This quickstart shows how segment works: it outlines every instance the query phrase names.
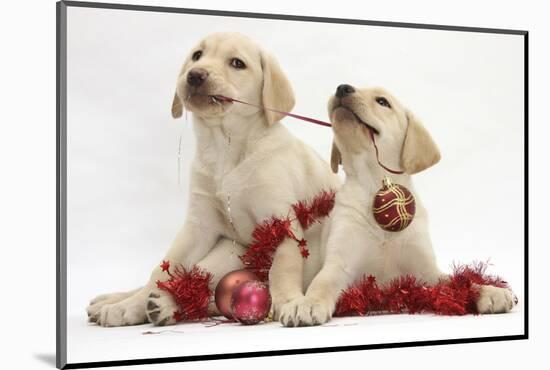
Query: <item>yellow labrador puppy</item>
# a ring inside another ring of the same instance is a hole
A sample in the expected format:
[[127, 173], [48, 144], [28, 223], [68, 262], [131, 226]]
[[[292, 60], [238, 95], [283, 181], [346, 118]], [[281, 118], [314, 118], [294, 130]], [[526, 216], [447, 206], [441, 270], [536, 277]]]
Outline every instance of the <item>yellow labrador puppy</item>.
[[[191, 171], [189, 204], [187, 218], [164, 258], [174, 264], [182, 263], [186, 268], [196, 264], [214, 274], [213, 288], [225, 273], [243, 267], [238, 257], [251, 241], [251, 232], [258, 223], [274, 215], [286, 216], [296, 201], [313, 197], [324, 189], [337, 189], [339, 182], [327, 163], [278, 122], [283, 116], [253, 107], [220, 100], [215, 97], [221, 95], [284, 111], [290, 111], [294, 105], [293, 91], [289, 82], [275, 60], [251, 40], [241, 35], [232, 33], [218, 33], [206, 37], [193, 48], [184, 63], [178, 78], [172, 108], [173, 118], [181, 117], [184, 109], [192, 112], [197, 148]], [[90, 320], [104, 326], [134, 325], [150, 321], [156, 325], [174, 324], [173, 313], [177, 308], [173, 300], [168, 294], [156, 288], [155, 282], [167, 276], [156, 266], [145, 286], [131, 292], [102, 295], [94, 299], [87, 309]], [[319, 256], [312, 253], [305, 268], [303, 259], [295, 242], [286, 241], [277, 249], [270, 272], [270, 287], [274, 311], [277, 316], [282, 305], [303, 296], [303, 292], [319, 268]], [[318, 225], [304, 232], [296, 225], [294, 231], [298, 238], [305, 236], [310, 245], [320, 244], [321, 229]]]
[[[432, 285], [445, 277], [437, 265], [429, 234], [427, 213], [412, 183], [411, 175], [427, 169], [439, 161], [440, 153], [431, 136], [418, 119], [385, 90], [379, 88], [357, 89], [349, 85], [340, 85], [329, 101], [328, 108], [335, 136], [331, 162], [334, 172], [341, 163], [346, 174], [346, 181], [337, 194], [335, 207], [323, 233], [322, 252], [323, 266], [307, 290], [306, 296], [288, 304], [280, 321], [290, 326], [323, 324], [330, 319], [341, 291], [365, 274], [373, 274], [381, 284], [403, 274], [410, 274]], [[405, 170], [404, 175], [390, 175], [394, 181], [407, 187], [416, 197], [416, 215], [409, 227], [400, 232], [386, 232], [377, 225], [372, 213], [372, 202], [375, 194], [381, 186], [381, 180], [386, 173], [377, 162], [374, 147], [369, 135], [369, 127], [374, 130], [381, 161], [389, 168]], [[509, 289], [482, 286], [477, 307], [480, 313], [508, 312], [515, 303]]]

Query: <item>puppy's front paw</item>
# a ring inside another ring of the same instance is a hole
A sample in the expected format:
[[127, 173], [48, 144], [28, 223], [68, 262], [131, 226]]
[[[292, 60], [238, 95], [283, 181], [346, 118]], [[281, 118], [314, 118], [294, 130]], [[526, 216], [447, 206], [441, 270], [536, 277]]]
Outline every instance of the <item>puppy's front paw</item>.
[[327, 302], [312, 299], [306, 296], [292, 301], [284, 305], [281, 310], [280, 321], [283, 325], [288, 327], [322, 325], [331, 319], [333, 309], [332, 305]]
[[302, 303], [305, 299], [305, 297], [300, 297], [285, 304], [281, 306], [278, 317], [278, 321], [283, 325], [287, 327], [293, 327], [298, 326], [298, 322], [297, 317], [298, 309]]
[[271, 291], [271, 295], [272, 303], [270, 313], [274, 321], [280, 321], [282, 310], [285, 305], [293, 301], [298, 299], [303, 298], [303, 295], [292, 297], [286, 295], [280, 294], [275, 294]]
[[505, 313], [510, 311], [517, 302], [517, 299], [509, 289], [491, 286], [485, 285], [480, 287], [479, 291], [480, 295], [477, 304], [477, 311], [482, 314]]
[[156, 326], [163, 326], [175, 324], [174, 314], [178, 309], [177, 305], [171, 296], [170, 296], [165, 292], [158, 290], [154, 290], [149, 294], [146, 305], [146, 313], [149, 320], [152, 323]]
[[329, 302], [319, 300], [309, 299], [308, 297], [298, 309], [298, 320], [300, 323], [300, 325], [319, 325], [323, 324], [327, 322], [331, 319], [334, 308], [334, 305]]

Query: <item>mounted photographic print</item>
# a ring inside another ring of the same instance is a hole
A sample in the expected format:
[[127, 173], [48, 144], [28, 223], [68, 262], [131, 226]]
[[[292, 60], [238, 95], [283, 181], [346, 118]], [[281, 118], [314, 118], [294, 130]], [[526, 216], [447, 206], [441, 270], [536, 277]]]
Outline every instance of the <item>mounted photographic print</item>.
[[521, 339], [527, 336], [527, 35], [525, 31], [395, 23], [373, 21], [65, 1], [58, 3], [58, 258], [57, 363], [59, 368], [108, 366]]

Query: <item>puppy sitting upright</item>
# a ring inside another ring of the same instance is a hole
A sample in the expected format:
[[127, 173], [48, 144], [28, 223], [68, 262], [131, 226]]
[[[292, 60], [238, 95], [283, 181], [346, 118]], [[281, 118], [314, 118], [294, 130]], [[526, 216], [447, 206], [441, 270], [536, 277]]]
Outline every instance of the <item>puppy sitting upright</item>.
[[[419, 121], [392, 96], [381, 88], [357, 89], [349, 85], [340, 85], [329, 101], [328, 108], [335, 136], [331, 160], [333, 172], [337, 172], [339, 164], [343, 164], [346, 180], [336, 197], [336, 205], [324, 230], [321, 255], [324, 260], [323, 266], [310, 285], [304, 298], [297, 302], [293, 317], [286, 317], [281, 320], [291, 326], [322, 324], [330, 319], [341, 291], [364, 275], [373, 275], [382, 284], [401, 275], [413, 275], [418, 279], [432, 285], [445, 278], [437, 265], [428, 230], [427, 213], [413, 187], [411, 176], [436, 164], [440, 158], [439, 150], [428, 132]], [[416, 214], [413, 222], [401, 232], [385, 232], [375, 221], [372, 210], [372, 203], [385, 175], [389, 175], [395, 182], [403, 185], [411, 191], [416, 199]], [[477, 306], [480, 313], [508, 312], [513, 307], [513, 296], [508, 289], [482, 285]], [[381, 161], [387, 168], [404, 170], [404, 174], [390, 175], [378, 164], [374, 145], [369, 135], [369, 130], [373, 130]]]
[[[252, 233], [257, 224], [271, 217], [288, 215], [293, 203], [316, 196], [321, 190], [337, 189], [339, 181], [322, 158], [279, 123], [283, 115], [248, 105], [239, 105], [217, 98], [223, 95], [283, 111], [290, 111], [294, 105], [294, 96], [290, 82], [275, 59], [249, 38], [236, 33], [216, 33], [206, 37], [193, 47], [184, 62], [177, 80], [172, 106], [173, 118], [182, 117], [184, 108], [193, 113], [193, 123], [197, 149], [191, 166], [187, 217], [163, 259], [175, 266], [181, 264], [187, 268], [196, 265], [214, 275], [210, 287], [214, 289], [218, 281], [228, 272], [244, 267], [239, 257], [253, 240]], [[178, 307], [171, 295], [156, 286], [156, 280], [167, 279], [158, 261], [151, 261], [155, 266], [146, 284], [141, 288], [128, 292], [101, 295], [93, 300], [87, 309], [89, 320], [103, 326], [135, 325], [150, 322], [159, 326], [175, 324]], [[305, 263], [294, 240], [284, 240], [274, 254], [269, 276], [273, 310], [275, 319], [283, 305], [300, 297], [319, 268], [319, 257], [313, 252], [320, 241], [321, 229], [319, 224], [305, 230], [294, 224], [292, 230], [297, 237], [307, 239], [312, 249], [312, 254]], [[210, 314], [217, 314], [212, 303]]]

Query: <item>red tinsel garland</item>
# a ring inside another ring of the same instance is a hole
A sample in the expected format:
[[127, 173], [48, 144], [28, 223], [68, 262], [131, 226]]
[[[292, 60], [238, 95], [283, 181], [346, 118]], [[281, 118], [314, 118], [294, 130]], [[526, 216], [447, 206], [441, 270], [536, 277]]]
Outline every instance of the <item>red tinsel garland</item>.
[[486, 274], [487, 263], [475, 263], [469, 266], [464, 265], [454, 266], [452, 274], [446, 279], [433, 286], [428, 286], [419, 281], [413, 276], [405, 276], [395, 279], [384, 286], [379, 286], [373, 276], [365, 277], [342, 292], [336, 306], [334, 316], [343, 316], [362, 315], [381, 313], [396, 313], [407, 312], [411, 314], [429, 312], [444, 315], [478, 314], [476, 303], [479, 297], [479, 285], [490, 285], [504, 288], [508, 288], [508, 284], [499, 277]]
[[317, 221], [318, 223], [321, 218], [328, 216], [334, 207], [335, 203], [335, 192], [331, 190], [332, 191], [323, 191], [315, 197], [309, 202], [301, 201], [292, 205], [292, 207], [297, 219], [304, 230], [306, 230]]
[[[429, 286], [419, 281], [413, 276], [402, 276], [380, 287], [373, 276], [366, 276], [342, 292], [336, 306], [334, 316], [343, 316], [407, 312], [411, 314], [427, 312], [444, 315], [477, 314], [476, 303], [479, 297], [479, 285], [487, 285], [508, 288], [508, 284], [499, 277], [486, 274], [487, 263], [476, 263], [469, 266], [465, 265], [454, 266], [451, 275], [434, 286]], [[256, 226], [252, 234], [253, 241], [244, 255], [240, 256], [245, 268], [255, 273], [260, 280], [267, 282], [274, 252], [287, 237], [296, 241], [303, 257], [308, 258], [307, 240], [297, 238], [290, 228], [296, 219], [305, 230], [329, 214], [334, 206], [335, 196], [334, 191], [324, 191], [310, 201], [302, 201], [292, 205], [295, 217], [273, 217]], [[173, 316], [176, 321], [191, 321], [204, 319], [208, 317], [207, 308], [213, 292], [208, 288], [212, 278], [211, 274], [197, 267], [187, 270], [180, 266], [176, 268], [172, 275], [169, 270], [170, 264], [167, 260], [160, 266], [171, 278], [165, 282], [156, 282], [159, 288], [168, 292], [174, 297], [179, 309]]]
[[[303, 258], [307, 258], [309, 254], [307, 247], [307, 241], [303, 238], [299, 240], [291, 230], [292, 222], [297, 220], [305, 231], [322, 218], [329, 214], [334, 206], [335, 200], [335, 191], [323, 191], [310, 201], [301, 201], [291, 206], [296, 218], [286, 217], [282, 218], [274, 217], [263, 222], [254, 229], [252, 235], [253, 240], [245, 254], [240, 257], [246, 269], [250, 270], [256, 274], [260, 280], [267, 281], [275, 250], [286, 238], [290, 238], [297, 242], [298, 247]], [[195, 267], [188, 271], [181, 266], [176, 268], [173, 274], [169, 271], [170, 261], [163, 261], [160, 268], [169, 274], [170, 280], [163, 282], [157, 280], [157, 287], [170, 293], [174, 298], [179, 308], [173, 316], [176, 321], [191, 321], [204, 319], [208, 317], [207, 310], [209, 301], [212, 295], [208, 285], [212, 278], [211, 274]]]
[[298, 239], [291, 230], [292, 222], [297, 220], [305, 231], [306, 230], [321, 219], [329, 214], [334, 206], [335, 200], [335, 191], [323, 191], [310, 201], [301, 201], [291, 205], [296, 218], [292, 219], [288, 216], [283, 218], [273, 217], [258, 225], [253, 231], [252, 235], [253, 241], [249, 246], [247, 250], [240, 258], [244, 264], [245, 268], [253, 272], [263, 281], [268, 281], [269, 270], [272, 264], [273, 255], [278, 246], [287, 238], [295, 240], [298, 244], [301, 255], [305, 258], [309, 257], [309, 252], [307, 248], [307, 241], [304, 239]]
[[169, 270], [170, 266], [170, 261], [162, 261], [161, 269], [169, 275], [169, 280], [163, 282], [159, 281], [156, 282], [158, 288], [171, 294], [179, 308], [173, 315], [174, 320], [178, 321], [195, 321], [205, 319], [208, 315], [208, 305], [213, 293], [209, 286], [212, 279], [212, 274], [201, 269], [197, 266], [193, 266], [189, 271], [182, 266], [177, 266], [171, 274]]

